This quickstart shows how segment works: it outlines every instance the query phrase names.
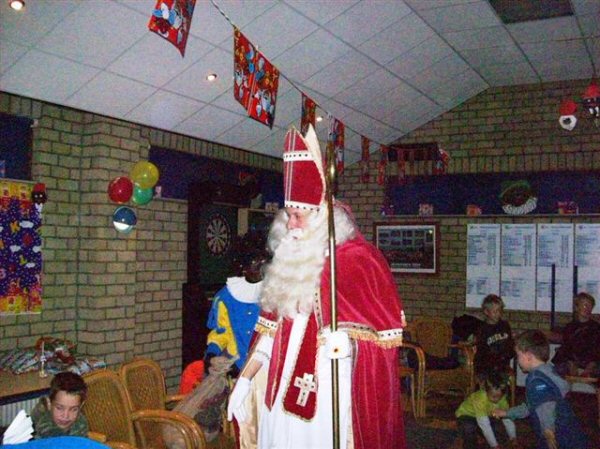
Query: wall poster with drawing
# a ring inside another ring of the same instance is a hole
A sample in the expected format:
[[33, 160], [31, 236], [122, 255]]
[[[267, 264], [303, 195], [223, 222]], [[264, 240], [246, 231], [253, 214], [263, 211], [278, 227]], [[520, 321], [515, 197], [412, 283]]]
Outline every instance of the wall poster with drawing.
[[374, 243], [386, 258], [393, 272], [428, 274], [437, 274], [439, 264], [439, 235], [437, 223], [403, 223], [375, 222], [374, 227]]

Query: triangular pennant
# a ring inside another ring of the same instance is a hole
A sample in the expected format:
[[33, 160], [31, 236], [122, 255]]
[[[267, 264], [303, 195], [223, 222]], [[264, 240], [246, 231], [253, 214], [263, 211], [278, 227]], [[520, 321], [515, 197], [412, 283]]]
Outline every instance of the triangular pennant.
[[234, 31], [234, 97], [246, 110], [250, 117], [272, 128], [274, 122], [279, 76], [279, 70], [269, 62], [237, 28]]
[[301, 128], [301, 134], [306, 135], [309, 125], [315, 126], [315, 121], [316, 103], [309, 97], [302, 93], [302, 105]]
[[184, 56], [196, 0], [157, 0], [148, 25], [149, 30], [154, 32], [168, 41], [178, 49], [183, 57]]
[[380, 145], [380, 160], [378, 164], [378, 174], [377, 183], [380, 185], [385, 185], [385, 180], [386, 168], [388, 161], [388, 147], [384, 145]]

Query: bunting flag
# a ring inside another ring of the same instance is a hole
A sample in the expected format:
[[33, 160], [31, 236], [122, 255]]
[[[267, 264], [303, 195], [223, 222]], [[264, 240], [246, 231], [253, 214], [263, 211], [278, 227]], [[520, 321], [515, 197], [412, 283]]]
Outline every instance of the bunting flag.
[[184, 58], [184, 56], [188, 37], [191, 25], [192, 17], [196, 0], [157, 0], [148, 25], [149, 30], [154, 32], [168, 41], [176, 47]]
[[397, 178], [398, 184], [403, 185], [406, 181], [406, 170], [405, 151], [401, 149], [397, 149]]
[[336, 119], [330, 115], [329, 118], [330, 122], [330, 126], [328, 138], [328, 145], [332, 145], [335, 153], [336, 161], [336, 167], [338, 174], [342, 173], [344, 169], [345, 126], [342, 122]]
[[441, 148], [439, 148], [437, 152], [437, 157], [435, 163], [434, 174], [438, 175], [445, 174], [446, 172], [450, 157], [446, 151]]
[[302, 93], [302, 104], [301, 127], [301, 134], [306, 135], [309, 125], [315, 126], [315, 121], [316, 103], [309, 97]]
[[380, 160], [378, 164], [378, 175], [377, 182], [380, 186], [385, 184], [385, 178], [386, 168], [388, 161], [388, 147], [384, 145], [380, 145]]
[[247, 111], [248, 116], [272, 128], [274, 122], [279, 76], [279, 70], [269, 62], [239, 30], [235, 27], [234, 32], [234, 97]]
[[31, 185], [19, 182], [9, 181], [0, 181], [0, 314], [37, 313], [41, 312], [41, 298], [42, 248], [40, 231], [41, 223], [41, 210], [31, 200]]
[[360, 173], [360, 183], [369, 183], [369, 169], [370, 151], [369, 153], [370, 145], [370, 141], [366, 136], [361, 136], [361, 150]]

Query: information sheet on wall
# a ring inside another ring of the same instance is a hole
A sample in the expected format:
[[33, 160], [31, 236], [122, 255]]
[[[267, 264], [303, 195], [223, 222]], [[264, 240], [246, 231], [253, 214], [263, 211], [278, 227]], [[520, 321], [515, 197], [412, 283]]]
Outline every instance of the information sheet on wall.
[[467, 270], [467, 282], [466, 303], [467, 307], [471, 307], [478, 308], [481, 304], [482, 298], [489, 294], [500, 294], [500, 279], [499, 275], [500, 261], [500, 224], [468, 224], [468, 233]]
[[570, 312], [572, 308], [573, 284], [573, 247], [574, 241], [573, 224], [565, 223], [561, 224], [538, 224], [537, 283], [537, 310], [544, 311], [552, 311], [551, 299], [552, 295], [552, 266], [555, 266], [554, 290], [555, 294], [555, 311], [564, 312]]
[[594, 296], [597, 301], [600, 301], [600, 224], [576, 224], [575, 257], [575, 264], [577, 267], [577, 277], [578, 291], [584, 291]]
[[507, 309], [518, 310], [536, 310], [535, 294], [536, 290], [535, 280], [536, 268], [536, 224], [502, 224], [501, 248], [500, 293]]

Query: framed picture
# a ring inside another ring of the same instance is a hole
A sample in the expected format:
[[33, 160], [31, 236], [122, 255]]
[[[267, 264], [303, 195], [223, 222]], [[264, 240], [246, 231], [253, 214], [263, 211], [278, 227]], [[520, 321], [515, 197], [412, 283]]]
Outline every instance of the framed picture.
[[407, 223], [374, 222], [374, 240], [377, 247], [383, 254], [387, 260], [393, 273], [394, 272], [428, 274], [437, 274], [439, 264], [439, 235], [437, 223]]

